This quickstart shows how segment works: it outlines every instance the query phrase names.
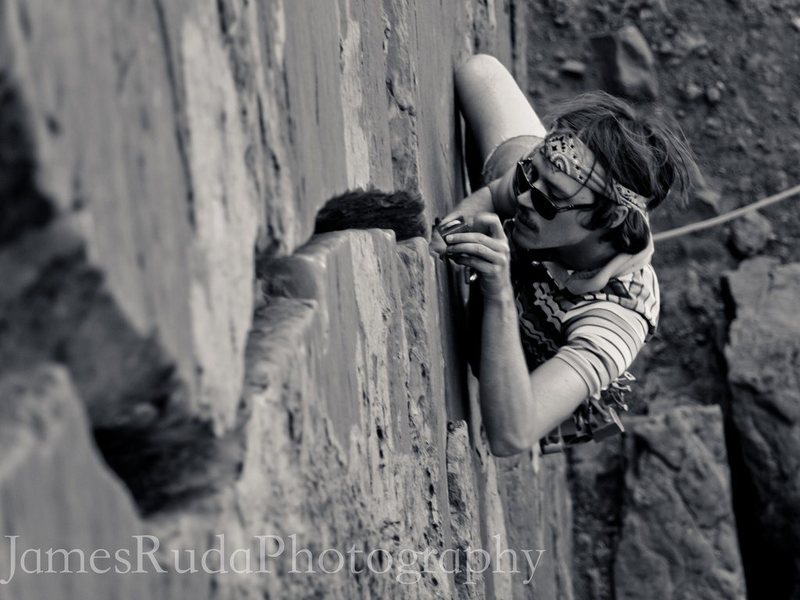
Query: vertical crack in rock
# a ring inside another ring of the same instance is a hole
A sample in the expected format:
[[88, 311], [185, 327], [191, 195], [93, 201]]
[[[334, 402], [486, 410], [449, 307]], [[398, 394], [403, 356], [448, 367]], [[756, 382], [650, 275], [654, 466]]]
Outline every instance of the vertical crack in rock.
[[457, 565], [449, 567], [455, 569], [455, 582], [459, 599], [476, 599], [484, 597], [484, 573], [473, 574], [466, 569], [468, 548], [481, 548], [480, 518], [477, 494], [477, 482], [475, 478], [472, 447], [470, 441], [466, 422], [448, 423], [448, 435], [446, 448], [448, 492], [453, 543], [458, 553]]
[[800, 541], [800, 434], [800, 402], [798, 374], [800, 370], [800, 329], [796, 315], [796, 304], [800, 288], [800, 263], [779, 264], [775, 258], [757, 257], [741, 263], [738, 269], [726, 275], [726, 289], [735, 319], [731, 322], [725, 352], [727, 361], [730, 398], [726, 405], [729, 421], [729, 445], [736, 450], [732, 460], [733, 479], [741, 493], [737, 498], [740, 537], [747, 573], [748, 590], [752, 597], [796, 597], [800, 591], [800, 562], [796, 550]]
[[175, 132], [176, 144], [179, 154], [183, 176], [186, 183], [187, 203], [187, 214], [190, 225], [195, 228], [195, 212], [194, 208], [195, 200], [194, 186], [191, 172], [187, 138], [189, 134], [186, 115], [183, 109], [182, 94], [176, 67], [169, 26], [163, 2], [169, 0], [153, 0], [155, 11], [157, 16], [159, 36], [164, 48], [167, 76], [169, 83], [169, 92], [175, 118]]
[[389, 124], [394, 186], [398, 189], [415, 190], [419, 188], [419, 141], [417, 133], [417, 118], [416, 105], [418, 98], [416, 67], [416, 17], [412, 3], [406, 0], [384, 0], [385, 30], [386, 89], [389, 96]]
[[[39, 192], [35, 183], [36, 162], [33, 136], [30, 130], [32, 126], [18, 85], [11, 70], [12, 52], [8, 32], [4, 29], [12, 25], [7, 20], [10, 14], [0, 15], [0, 76], [0, 247], [18, 239], [30, 229], [42, 228], [54, 218], [54, 209], [50, 201]], [[0, 6], [0, 12], [10, 13], [8, 6]]]

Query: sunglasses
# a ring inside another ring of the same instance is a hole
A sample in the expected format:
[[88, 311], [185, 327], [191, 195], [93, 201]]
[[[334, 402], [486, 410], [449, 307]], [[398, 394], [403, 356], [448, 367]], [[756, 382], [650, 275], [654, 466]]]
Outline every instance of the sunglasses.
[[539, 171], [533, 163], [533, 158], [529, 157], [522, 160], [517, 163], [513, 183], [514, 194], [518, 196], [530, 191], [532, 204], [537, 213], [543, 218], [547, 220], [553, 220], [558, 213], [594, 206], [596, 203], [584, 204], [569, 204], [560, 206], [556, 204], [545, 194], [533, 185], [540, 178]]

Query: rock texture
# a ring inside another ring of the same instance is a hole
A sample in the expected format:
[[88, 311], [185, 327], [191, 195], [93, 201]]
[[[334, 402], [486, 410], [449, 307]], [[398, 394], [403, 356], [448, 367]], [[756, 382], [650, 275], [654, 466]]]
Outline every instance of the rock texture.
[[[800, 114], [794, 75], [798, 58], [797, 30], [792, 26], [792, 16], [798, 12], [791, 2], [759, 3], [726, 0], [629, 3], [625, 0], [610, 0], [599, 6], [573, 0], [531, 3], [529, 29], [537, 33], [528, 37], [530, 91], [536, 106], [547, 112], [558, 102], [582, 92], [606, 86], [599, 68], [589, 68], [580, 80], [558, 70], [566, 59], [585, 60], [590, 67], [597, 66], [597, 55], [590, 38], [633, 24], [641, 31], [653, 53], [659, 85], [658, 103], [641, 105], [644, 112], [676, 117], [701, 165], [693, 200], [684, 208], [669, 199], [650, 216], [654, 231], [663, 231], [725, 212], [789, 187], [800, 178]], [[734, 310], [724, 305], [720, 274], [735, 268], [745, 251], [775, 256], [785, 263], [800, 262], [800, 203], [787, 201], [759, 211], [771, 224], [775, 236], [762, 247], [762, 222], [742, 238], [742, 251], [730, 243], [727, 226], [657, 244], [653, 262], [661, 284], [662, 308], [659, 331], [638, 357], [632, 371], [638, 379], [630, 409], [644, 414], [676, 405], [723, 405], [734, 499], [742, 541], [741, 550], [752, 598], [780, 597], [781, 592], [768, 587], [796, 569], [776, 553], [763, 552], [757, 504], [751, 501], [756, 491], [744, 466], [741, 444], [735, 438], [726, 407], [730, 393], [724, 351]], [[573, 514], [576, 524], [575, 558], [613, 552], [615, 517], [610, 513], [608, 523], [595, 523], [596, 529], [581, 519], [618, 499], [616, 482], [624, 473], [624, 454], [609, 446], [595, 449], [610, 452], [616, 457], [595, 467], [603, 470], [594, 495], [573, 494]], [[583, 561], [575, 566], [576, 596], [592, 599], [610, 597], [594, 592]], [[603, 572], [600, 582], [612, 582]], [[763, 585], [755, 588], [755, 577]], [[754, 249], [748, 243], [759, 240]]]
[[637, 27], [629, 25], [613, 33], [595, 36], [592, 41], [600, 62], [608, 91], [638, 100], [654, 100], [658, 94], [658, 83], [655, 71], [655, 61], [646, 39]]
[[760, 214], [756, 212], [750, 213], [734, 221], [731, 225], [730, 239], [729, 241], [736, 253], [744, 257], [751, 257], [759, 253], [764, 249], [768, 242], [774, 239], [774, 235], [773, 228], [769, 220]]
[[748, 586], [753, 597], [769, 593], [779, 597], [796, 597], [800, 592], [800, 532], [798, 514], [800, 502], [800, 383], [798, 379], [800, 327], [796, 314], [797, 297], [800, 292], [800, 263], [780, 265], [774, 258], [755, 258], [741, 264], [739, 269], [727, 275], [727, 281], [736, 316], [731, 326], [725, 353], [728, 362], [731, 397], [729, 409], [735, 446], [740, 451], [740, 461], [735, 465], [742, 487], [738, 506], [743, 524], [743, 551], [749, 563]]
[[[111, 574], [69, 576], [57, 573], [65, 566], [64, 559], [54, 558], [53, 574], [29, 574], [24, 571], [37, 569], [34, 552], [40, 551], [41, 569], [47, 569], [45, 549], [64, 548], [77, 551], [68, 561], [73, 571], [79, 568], [78, 552], [85, 553], [84, 565], [93, 551], [104, 548], [135, 549], [135, 537], [149, 534], [147, 528], [139, 521], [133, 500], [102, 462], [91, 443], [86, 414], [65, 369], [54, 365], [42, 365], [5, 374], [0, 389], [0, 451], [3, 458], [0, 491], [0, 514], [4, 536], [15, 536], [13, 553], [10, 539], [5, 537], [0, 548], [2, 597], [23, 599], [50, 598], [99, 598], [118, 597], [144, 599], [154, 597], [158, 575], [127, 577]], [[19, 561], [26, 551], [32, 552], [24, 563]], [[101, 559], [96, 563], [103, 569], [109, 564]]]
[[731, 502], [730, 484], [720, 408], [716, 407], [681, 407], [661, 415], [637, 422], [633, 428], [632, 436], [635, 449], [629, 454], [630, 466], [625, 479], [626, 500], [619, 542], [615, 558], [614, 581], [617, 599], [667, 597], [691, 599], [745, 598], [745, 587]]
[[720, 407], [683, 406], [670, 408], [653, 416], [629, 418], [625, 423], [630, 434], [621, 446], [588, 446], [574, 453], [572, 469], [575, 498], [581, 508], [575, 518], [577, 549], [582, 562], [575, 567], [581, 572], [576, 589], [577, 597], [627, 599], [662, 597], [685, 598], [745, 598], [745, 584], [731, 500], [731, 487]]
[[[500, 494], [507, 517], [506, 529], [509, 547], [519, 550], [532, 549], [532, 562], [520, 562], [521, 574], [512, 580], [513, 588], [510, 597], [535, 599], [542, 598], [557, 598], [567, 600], [573, 599], [572, 544], [571, 536], [563, 534], [572, 526], [571, 498], [566, 479], [566, 457], [562, 455], [523, 454], [517, 457], [497, 460], [497, 477]], [[549, 527], [530, 527], [529, 523], [548, 523]]]
[[[4, 535], [20, 535], [21, 547], [121, 548], [138, 535], [153, 535], [153, 576], [21, 576], [9, 593], [15, 598], [302, 598], [311, 597], [526, 598], [568, 588], [568, 546], [559, 542], [570, 528], [561, 466], [519, 470], [508, 490], [483, 442], [463, 366], [459, 299], [444, 267], [435, 265], [421, 236], [399, 242], [391, 230], [336, 231], [312, 236], [317, 212], [330, 199], [356, 187], [404, 191], [422, 198], [415, 235], [462, 197], [460, 141], [450, 73], [473, 51], [492, 51], [524, 76], [525, 54], [511, 40], [522, 40], [522, 5], [512, 0], [256, 1], [79, 0], [68, 5], [0, 0], [0, 277], [4, 283], [0, 296], [0, 506]], [[192, 553], [215, 556], [208, 573], [183, 574]], [[533, 552], [534, 566], [510, 570], [508, 547]], [[494, 551], [489, 570], [475, 562], [477, 550]], [[536, 490], [535, 510], [523, 503], [526, 490]], [[0, 553], [4, 577], [14, 557]], [[246, 572], [231, 572], [234, 552]], [[300, 550], [300, 574], [292, 558]]]

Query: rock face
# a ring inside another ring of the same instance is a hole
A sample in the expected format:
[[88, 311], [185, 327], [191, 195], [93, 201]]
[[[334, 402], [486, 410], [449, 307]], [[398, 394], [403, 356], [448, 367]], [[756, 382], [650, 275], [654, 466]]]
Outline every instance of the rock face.
[[[83, 552], [87, 557], [98, 548], [135, 548], [135, 536], [148, 535], [147, 529], [139, 520], [132, 498], [109, 472], [90, 443], [90, 433], [84, 408], [64, 368], [53, 365], [42, 365], [37, 367], [5, 373], [0, 384], [0, 450], [2, 458], [2, 477], [0, 485], [0, 515], [4, 536], [16, 536], [14, 552], [7, 537], [0, 546], [0, 559], [3, 596], [22, 599], [79, 597], [84, 598], [120, 597], [141, 599], [152, 598], [159, 575], [128, 577], [110, 574], [65, 576], [58, 573], [65, 564], [55, 559], [52, 574], [26, 574], [19, 560], [26, 551], [31, 551], [26, 570], [35, 570], [35, 551], [41, 550], [40, 560], [46, 561], [45, 551], [50, 548], [76, 549], [70, 564], [75, 571], [79, 568], [78, 553]], [[47, 562], [41, 562], [42, 568], [47, 570]], [[106, 567], [101, 559], [96, 564]]]
[[654, 68], [656, 63], [646, 40], [637, 27], [630, 25], [610, 34], [598, 35], [591, 40], [600, 62], [607, 88], [610, 92], [639, 100], [654, 100], [658, 94], [658, 83]]
[[800, 263], [779, 265], [775, 259], [755, 258], [741, 264], [738, 270], [727, 275], [727, 281], [736, 316], [731, 326], [725, 353], [728, 362], [731, 397], [729, 410], [734, 432], [735, 446], [740, 449], [740, 461], [734, 474], [740, 478], [742, 488], [737, 509], [742, 518], [743, 539], [742, 546], [748, 566], [748, 587], [753, 597], [769, 593], [779, 597], [796, 597], [800, 592], [800, 514], [800, 383], [798, 379], [800, 348], [800, 323], [797, 318], [797, 298], [800, 291]]
[[[336, 231], [312, 236], [317, 213], [327, 200], [355, 188], [402, 190], [423, 198], [413, 235], [462, 196], [460, 144], [452, 88], [452, 69], [476, 49], [491, 51], [524, 74], [524, 52], [511, 50], [512, 29], [521, 41], [522, 5], [517, 2], [385, 0], [298, 1], [268, 0], [82, 1], [66, 4], [0, 1], [0, 59], [4, 96], [0, 106], [0, 280], [0, 506], [4, 535], [18, 535], [21, 548], [128, 548], [136, 536], [151, 535], [153, 577], [34, 575], [14, 580], [13, 598], [292, 598], [311, 597], [526, 598], [558, 588], [569, 598], [568, 518], [562, 462], [536, 470], [522, 462], [511, 489], [486, 450], [463, 372], [458, 304], [443, 266], [435, 266], [422, 237], [401, 241], [384, 229]], [[191, 554], [217, 553], [209, 572], [183, 574]], [[0, 578], [7, 575], [14, 558], [1, 547]], [[536, 490], [535, 503], [525, 504], [525, 490]], [[481, 570], [484, 549], [493, 561]]]
[[622, 446], [589, 446], [576, 452], [572, 462], [573, 488], [580, 510], [575, 517], [577, 553], [586, 563], [575, 566], [580, 575], [576, 589], [578, 597], [601, 599], [631, 599], [660, 597], [717, 599], [745, 597], [744, 576], [737, 543], [721, 411], [718, 407], [681, 406], [668, 408], [658, 415], [627, 418], [628, 437]]
[[637, 422], [632, 431], [634, 449], [629, 455], [631, 467], [625, 478], [626, 502], [619, 542], [615, 559], [614, 579], [617, 599], [664, 597], [694, 599], [745, 598], [744, 580], [731, 502], [730, 484], [720, 408], [716, 407], [680, 407], [664, 414]]

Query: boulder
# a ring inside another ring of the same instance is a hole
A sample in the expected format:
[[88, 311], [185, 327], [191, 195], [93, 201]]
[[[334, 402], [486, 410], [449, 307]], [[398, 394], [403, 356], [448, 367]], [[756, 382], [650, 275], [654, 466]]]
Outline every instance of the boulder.
[[592, 43], [597, 55], [608, 91], [636, 100], [655, 100], [658, 94], [658, 81], [654, 70], [655, 62], [647, 41], [637, 27], [630, 25], [612, 33], [600, 35], [592, 38]]
[[574, 505], [575, 573], [575, 597], [602, 600], [658, 598], [726, 599], [745, 598], [743, 571], [737, 543], [721, 411], [719, 406], [686, 405], [665, 407], [648, 416], [629, 416], [624, 423], [628, 431], [617, 443], [589, 444], [573, 449], [570, 456], [570, 483]]
[[720, 407], [682, 406], [656, 416], [636, 419], [632, 425], [627, 454], [630, 466], [625, 476], [625, 506], [614, 564], [616, 599], [683, 598], [696, 600], [745, 599], [745, 587], [731, 500], [731, 492]]
[[737, 271], [728, 274], [726, 278], [736, 317], [730, 326], [728, 343], [725, 348], [731, 397], [730, 406], [734, 447], [741, 448], [732, 474], [741, 481], [740, 512], [747, 515], [741, 534], [743, 554], [748, 567], [748, 587], [753, 597], [797, 597], [800, 592], [800, 408], [800, 322], [797, 318], [797, 299], [800, 294], [800, 263], [780, 265], [773, 258], [759, 257], [743, 262]]
[[745, 257], [751, 257], [761, 252], [769, 241], [774, 237], [774, 234], [771, 222], [759, 213], [755, 212], [746, 215], [734, 221], [731, 226], [729, 242], [733, 250], [739, 255]]

